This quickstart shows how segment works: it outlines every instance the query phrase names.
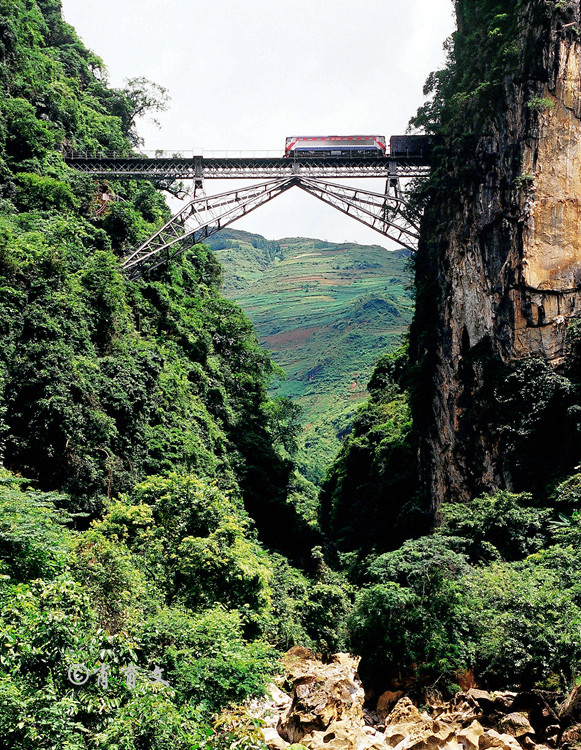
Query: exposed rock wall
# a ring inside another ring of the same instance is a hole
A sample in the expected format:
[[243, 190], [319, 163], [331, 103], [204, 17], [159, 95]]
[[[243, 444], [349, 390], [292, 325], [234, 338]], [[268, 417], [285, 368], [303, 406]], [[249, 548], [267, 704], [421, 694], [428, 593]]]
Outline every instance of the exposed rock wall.
[[[415, 416], [420, 438], [420, 459], [423, 490], [436, 510], [444, 500], [467, 500], [481, 492], [512, 487], [512, 477], [503, 464], [497, 431], [478, 407], [478, 394], [488, 387], [482, 354], [509, 363], [531, 356], [542, 356], [557, 369], [564, 363], [566, 330], [572, 317], [581, 314], [581, 54], [579, 1], [529, 0], [518, 10], [518, 64], [504, 79], [502, 97], [492, 114], [479, 121], [473, 154], [455, 155], [451, 138], [440, 166], [460, 188], [447, 190], [445, 184], [434, 190], [425, 217], [416, 268], [419, 307], [412, 330], [412, 355], [429, 386], [418, 396]], [[470, 33], [463, 8], [470, 3], [457, 1], [459, 35]], [[535, 108], [528, 105], [535, 96], [539, 103]], [[486, 70], [486, 60], [476, 63]]]

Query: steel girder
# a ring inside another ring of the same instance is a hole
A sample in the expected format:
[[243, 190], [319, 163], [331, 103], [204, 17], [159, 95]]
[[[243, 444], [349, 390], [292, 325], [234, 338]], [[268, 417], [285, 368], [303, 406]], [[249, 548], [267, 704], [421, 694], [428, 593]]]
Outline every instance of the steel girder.
[[189, 247], [199, 242], [291, 188], [296, 186], [382, 234], [408, 250], [414, 250], [418, 235], [418, 228], [403, 216], [402, 212], [405, 202], [397, 193], [393, 185], [393, 194], [381, 194], [319, 180], [295, 176], [290, 178], [273, 180], [242, 189], [229, 191], [213, 196], [205, 196], [192, 200], [158, 231], [123, 261], [122, 267], [130, 278], [137, 278], [182, 253]]
[[405, 205], [405, 200], [398, 196], [397, 187], [393, 186], [394, 194], [381, 194], [347, 186], [339, 185], [321, 180], [301, 178], [297, 183], [301, 189], [384, 235], [406, 249], [414, 251], [419, 237], [419, 228], [403, 215], [402, 210]]
[[123, 261], [122, 268], [130, 278], [136, 278], [184, 252], [189, 247], [199, 242], [284, 192], [295, 184], [295, 180], [292, 178], [275, 180], [232, 191], [228, 191], [217, 195], [197, 198], [191, 201], [175, 215], [159, 230]]
[[243, 158], [208, 158], [197, 156], [191, 158], [173, 157], [161, 157], [157, 158], [108, 156], [74, 155], [65, 157], [66, 163], [76, 170], [97, 177], [108, 177], [158, 180], [203, 179], [271, 179], [295, 176], [317, 178], [385, 178], [389, 177], [412, 178], [429, 174], [430, 166], [425, 157], [402, 157], [364, 158], [335, 157], [319, 158], [273, 158], [269, 157]]

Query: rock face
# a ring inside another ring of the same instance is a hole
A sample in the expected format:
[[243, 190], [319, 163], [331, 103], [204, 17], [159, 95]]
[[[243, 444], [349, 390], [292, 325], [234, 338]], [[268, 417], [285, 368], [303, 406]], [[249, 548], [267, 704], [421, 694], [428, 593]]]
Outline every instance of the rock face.
[[363, 725], [363, 710], [364, 692], [360, 683], [355, 675], [358, 660], [342, 654], [336, 656], [336, 662], [326, 665], [311, 659], [305, 661], [292, 655], [284, 662], [292, 684], [291, 702], [289, 707], [280, 717], [277, 728], [280, 735], [290, 743], [300, 743], [306, 735], [326, 730], [334, 723], [347, 720], [352, 726]]
[[[527, 0], [516, 10], [518, 25], [514, 45], [519, 61], [505, 77], [496, 112], [474, 128], [478, 134], [471, 154], [454, 154], [454, 146], [448, 142], [442, 164], [452, 183], [462, 181], [461, 173], [471, 175], [460, 189], [436, 188], [426, 212], [416, 266], [418, 305], [411, 340], [412, 359], [424, 372], [431, 391], [417, 403], [415, 418], [422, 438], [420, 455], [422, 490], [436, 512], [443, 500], [467, 500], [482, 492], [513, 488], [512, 477], [504, 466], [495, 427], [475, 416], [474, 394], [486, 384], [483, 368], [475, 352], [510, 363], [532, 356], [540, 356], [559, 369], [565, 356], [566, 332], [572, 318], [581, 315], [581, 53], [579, 0], [561, 3]], [[473, 33], [475, 4], [457, 1], [459, 35]], [[483, 73], [490, 61], [481, 61]]]

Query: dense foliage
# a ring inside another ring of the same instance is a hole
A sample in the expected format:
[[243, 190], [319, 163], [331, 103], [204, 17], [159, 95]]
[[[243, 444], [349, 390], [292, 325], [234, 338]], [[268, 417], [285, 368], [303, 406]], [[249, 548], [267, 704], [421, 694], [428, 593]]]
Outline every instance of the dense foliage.
[[364, 655], [360, 670], [370, 690], [383, 690], [387, 683], [419, 694], [426, 685], [438, 683], [441, 689], [456, 690], [468, 674], [481, 685], [497, 689], [566, 689], [572, 685], [581, 661], [581, 650], [577, 636], [581, 622], [580, 553], [576, 544], [580, 494], [571, 517], [558, 512], [572, 484], [579, 487], [579, 474], [558, 488], [551, 507], [538, 507], [531, 496], [502, 492], [474, 500], [469, 507], [453, 504], [443, 507], [443, 524], [431, 535], [408, 541], [400, 548], [371, 560], [368, 570], [369, 582], [358, 595], [350, 624], [352, 646]]
[[381, 551], [394, 548], [411, 535], [416, 535], [429, 528], [431, 520], [421, 510], [417, 497], [417, 450], [405, 385], [407, 366], [407, 348], [403, 347], [382, 357], [378, 362], [368, 386], [370, 397], [355, 417], [352, 430], [345, 440], [337, 458], [328, 474], [321, 493], [321, 526], [341, 552], [368, 552], [373, 549]]
[[[198, 747], [203, 741], [220, 744], [210, 717], [227, 705], [260, 694], [276, 665], [276, 650], [299, 642], [326, 650], [340, 648], [350, 600], [343, 580], [326, 566], [318, 549], [312, 486], [295, 473], [293, 462], [298, 426], [296, 410], [288, 399], [270, 400], [267, 390], [276, 368], [258, 344], [251, 324], [236, 305], [221, 297], [221, 268], [207, 247], [189, 248], [180, 259], [139, 281], [129, 282], [119, 270], [119, 259], [152, 233], [169, 214], [163, 196], [150, 182], [98, 182], [69, 170], [62, 157], [68, 148], [128, 152], [137, 141], [136, 117], [164, 107], [165, 91], [143, 79], [131, 80], [123, 91], [109, 88], [102, 62], [84, 46], [61, 17], [60, 0], [0, 0], [0, 375], [0, 546], [0, 735], [6, 748], [120, 748], [134, 750]], [[74, 685], [75, 663], [90, 670], [85, 683]], [[287, 554], [268, 552], [265, 543]]]
[[[163, 94], [140, 78], [121, 91], [107, 88], [101, 62], [83, 47], [72, 30], [60, 18], [59, 3], [10, 3], [5, 7], [5, 37], [10, 43], [4, 54], [3, 126], [0, 130], [0, 157], [4, 166], [0, 220], [0, 269], [3, 275], [0, 302], [0, 453], [7, 467], [37, 481], [45, 490], [61, 489], [74, 496], [74, 509], [94, 516], [101, 511], [103, 497], [111, 497], [150, 474], [175, 470], [215, 479], [221, 488], [243, 496], [266, 540], [275, 541], [272, 517], [275, 506], [286, 519], [287, 541], [277, 535], [279, 546], [290, 549], [296, 558], [308, 553], [311, 536], [297, 533], [305, 526], [285, 498], [293, 475], [287, 433], [292, 432], [294, 414], [271, 403], [266, 392], [275, 367], [258, 347], [253, 328], [240, 309], [219, 295], [221, 269], [209, 252], [197, 246], [177, 262], [139, 283], [127, 284], [118, 268], [118, 258], [150, 234], [169, 213], [162, 196], [149, 182], [99, 184], [66, 168], [61, 151], [67, 148], [129, 149], [136, 136], [133, 127], [137, 115], [163, 105]], [[294, 531], [305, 542], [302, 547], [290, 539]]]
[[[55, 747], [118, 746], [127, 747], [190, 747], [208, 732], [203, 720], [226, 703], [261, 693], [265, 677], [273, 670], [275, 653], [261, 636], [268, 616], [272, 573], [268, 556], [247, 532], [247, 517], [217, 487], [192, 477], [153, 478], [137, 486], [131, 496], [110, 504], [105, 517], [80, 534], [63, 527], [67, 514], [56, 509], [59, 496], [31, 491], [24, 481], [3, 471], [0, 486], [0, 549], [2, 568], [0, 599], [1, 731], [7, 747]], [[75, 663], [96, 672], [81, 686], [74, 687], [68, 672]], [[168, 685], [150, 680], [156, 666]], [[137, 682], [132, 686], [124, 669], [134, 668]]]

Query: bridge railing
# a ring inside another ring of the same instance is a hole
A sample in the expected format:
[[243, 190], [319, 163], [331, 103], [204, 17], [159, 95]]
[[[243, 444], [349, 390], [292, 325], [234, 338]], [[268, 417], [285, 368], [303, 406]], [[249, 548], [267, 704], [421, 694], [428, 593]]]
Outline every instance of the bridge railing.
[[219, 150], [190, 149], [186, 150], [147, 150], [129, 153], [110, 151], [68, 151], [63, 154], [67, 159], [79, 158], [85, 159], [192, 159], [196, 157], [213, 158], [280, 158], [284, 156], [282, 150]]
[[[141, 160], [145, 159], [162, 160], [203, 158], [208, 159], [240, 159], [269, 158], [280, 159], [285, 157], [283, 152], [276, 150], [223, 150], [225, 151], [193, 149], [176, 151], [162, 150], [151, 150], [128, 153], [112, 151], [67, 151], [62, 153], [66, 160], [83, 159], [105, 159], [109, 160], [122, 159], [128, 159]], [[429, 156], [429, 150], [409, 150], [392, 153], [387, 152], [386, 156], [396, 158], [421, 159]], [[371, 157], [363, 157], [358, 154], [345, 153], [339, 158], [356, 161], [367, 160], [367, 158], [371, 161]], [[336, 158], [334, 157], [305, 157], [294, 153], [291, 159], [303, 162], [320, 158]]]

